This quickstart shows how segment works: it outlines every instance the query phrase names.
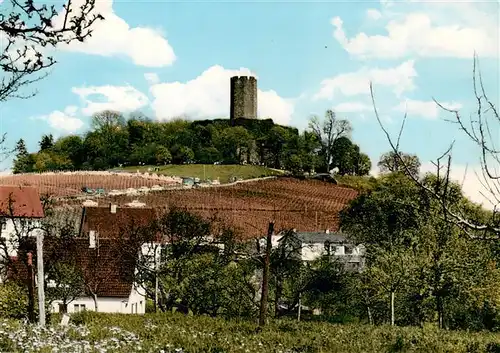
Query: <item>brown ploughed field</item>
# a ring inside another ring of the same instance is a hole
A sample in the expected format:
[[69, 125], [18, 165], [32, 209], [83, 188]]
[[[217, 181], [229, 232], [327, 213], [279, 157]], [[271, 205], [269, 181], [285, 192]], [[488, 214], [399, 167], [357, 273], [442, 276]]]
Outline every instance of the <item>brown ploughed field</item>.
[[[206, 217], [216, 216], [227, 223], [242, 231], [245, 236], [256, 236], [265, 235], [269, 221], [274, 220], [276, 230], [288, 228], [295, 228], [300, 231], [324, 231], [328, 229], [332, 231], [338, 231], [338, 212], [358, 195], [355, 190], [316, 180], [300, 180], [292, 178], [279, 178], [275, 179], [241, 183], [236, 185], [183, 190], [173, 190], [153, 192], [141, 195], [130, 195], [104, 196], [94, 199], [100, 206], [112, 203], [122, 206], [135, 200], [146, 204], [146, 207], [164, 208], [175, 207], [185, 208]], [[69, 205], [81, 205], [82, 200], [69, 200], [59, 201]]]

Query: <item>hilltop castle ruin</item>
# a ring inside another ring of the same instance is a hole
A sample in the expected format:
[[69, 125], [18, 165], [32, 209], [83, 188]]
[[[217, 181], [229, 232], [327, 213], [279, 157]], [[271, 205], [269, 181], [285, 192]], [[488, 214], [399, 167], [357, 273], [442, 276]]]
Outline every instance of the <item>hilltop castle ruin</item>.
[[230, 78], [230, 119], [232, 122], [236, 119], [242, 118], [251, 119], [257, 119], [257, 81], [255, 77], [247, 76], [235, 76]]

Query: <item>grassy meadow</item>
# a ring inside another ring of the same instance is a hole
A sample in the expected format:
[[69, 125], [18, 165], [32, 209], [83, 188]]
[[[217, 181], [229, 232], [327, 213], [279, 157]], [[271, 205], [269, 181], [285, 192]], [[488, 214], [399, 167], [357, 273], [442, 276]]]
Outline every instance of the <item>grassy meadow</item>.
[[[185, 165], [171, 165], [159, 166], [159, 172], [155, 173], [172, 176], [189, 177], [214, 180], [219, 179], [221, 183], [226, 183], [230, 181], [231, 177], [237, 177], [243, 179], [249, 179], [268, 176], [281, 175], [281, 172], [261, 166], [249, 165], [238, 165], [189, 164]], [[142, 172], [147, 172], [149, 168], [155, 168], [155, 166], [131, 166], [118, 169], [130, 172], [134, 172], [138, 170]]]
[[73, 315], [71, 325], [64, 327], [54, 325], [43, 330], [35, 326], [23, 325], [15, 321], [0, 321], [0, 352], [170, 352], [194, 353], [199, 352], [227, 353], [232, 352], [330, 353], [421, 352], [451, 352], [455, 353], [500, 352], [500, 334], [490, 333], [473, 333], [454, 331], [439, 331], [433, 327], [416, 328], [412, 327], [373, 326], [358, 324], [331, 324], [327, 323], [286, 321], [272, 322], [261, 330], [254, 323], [229, 321], [204, 317], [185, 316], [180, 314], [114, 315], [89, 313]]

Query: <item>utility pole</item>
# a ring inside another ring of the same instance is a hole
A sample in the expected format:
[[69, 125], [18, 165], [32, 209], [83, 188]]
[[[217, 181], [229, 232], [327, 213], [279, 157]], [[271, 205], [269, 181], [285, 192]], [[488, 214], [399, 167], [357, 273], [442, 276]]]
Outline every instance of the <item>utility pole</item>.
[[27, 257], [28, 283], [28, 318], [30, 323], [34, 323], [35, 319], [34, 306], [34, 277], [33, 268], [32, 257], [32, 253], [31, 251], [27, 253]]
[[159, 246], [160, 252], [159, 256], [157, 249], [159, 248], [155, 248], [155, 265], [154, 263], [155, 271], [155, 291], [154, 298], [155, 302], [154, 309], [156, 314], [158, 311], [158, 295], [159, 285], [158, 276], [159, 262], [161, 259], [161, 245], [160, 248]]
[[266, 239], [266, 247], [265, 252], [263, 273], [261, 297], [260, 310], [259, 325], [263, 327], [266, 323], [266, 319], [268, 308], [269, 279], [270, 261], [270, 256], [272, 244], [272, 235], [274, 231], [274, 222], [270, 222], [268, 227], [268, 231]]
[[302, 308], [301, 294], [303, 293], [299, 292], [298, 309], [298, 314], [297, 319], [300, 323], [301, 317], [301, 306]]
[[37, 264], [38, 286], [38, 290], [39, 312], [39, 325], [43, 327], [45, 326], [45, 299], [44, 286], [45, 282], [44, 275], [43, 252], [43, 242], [44, 236], [42, 231], [39, 231], [36, 238], [37, 246]]

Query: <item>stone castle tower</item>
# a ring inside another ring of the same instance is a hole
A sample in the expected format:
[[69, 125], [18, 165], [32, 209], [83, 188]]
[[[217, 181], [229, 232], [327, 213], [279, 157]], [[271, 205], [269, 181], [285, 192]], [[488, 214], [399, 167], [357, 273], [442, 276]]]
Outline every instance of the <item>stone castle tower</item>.
[[235, 76], [230, 78], [230, 116], [231, 122], [238, 118], [257, 119], [257, 81], [255, 77], [247, 76]]

